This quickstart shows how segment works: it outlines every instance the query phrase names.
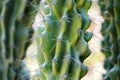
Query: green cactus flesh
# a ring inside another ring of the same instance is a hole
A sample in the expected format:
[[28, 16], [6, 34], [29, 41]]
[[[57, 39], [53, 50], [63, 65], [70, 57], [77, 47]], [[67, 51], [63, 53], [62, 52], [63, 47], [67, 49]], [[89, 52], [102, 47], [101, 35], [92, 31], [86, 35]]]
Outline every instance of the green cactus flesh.
[[85, 76], [88, 70], [88, 68], [84, 65], [83, 64], [84, 59], [85, 59], [89, 56], [91, 52], [88, 47], [88, 43], [87, 42], [91, 39], [92, 35], [93, 34], [86, 31], [89, 27], [91, 22], [87, 14], [88, 9], [90, 8], [91, 2], [90, 0], [45, 0], [45, 3], [41, 3], [44, 10], [42, 10], [40, 11], [44, 13], [44, 21], [42, 25], [38, 28], [37, 32], [37, 36], [36, 40], [38, 48], [38, 59], [40, 67], [40, 80], [79, 80], [84, 76]]
[[103, 49], [104, 48], [110, 51], [107, 51], [103, 50], [103, 52], [104, 52], [106, 56], [105, 67], [107, 71], [107, 74], [105, 74], [104, 79], [105, 80], [120, 80], [120, 14], [119, 16], [120, 8], [120, 0], [99, 0], [99, 2], [101, 9], [102, 14], [105, 19], [105, 23], [104, 21], [103, 26], [101, 32], [103, 33], [104, 39], [102, 42]]
[[26, 49], [30, 42], [28, 41], [27, 41], [31, 36], [28, 34], [32, 34], [32, 30], [31, 32], [29, 25], [30, 27], [32, 24], [32, 20], [34, 19], [36, 12], [29, 14], [34, 11], [35, 11], [35, 8], [32, 6], [35, 5], [37, 6], [40, 0], [35, 0], [37, 1], [31, 0], [0, 0], [0, 79], [3, 80], [29, 80], [29, 73], [25, 66], [23, 59], [25, 57], [25, 53]]

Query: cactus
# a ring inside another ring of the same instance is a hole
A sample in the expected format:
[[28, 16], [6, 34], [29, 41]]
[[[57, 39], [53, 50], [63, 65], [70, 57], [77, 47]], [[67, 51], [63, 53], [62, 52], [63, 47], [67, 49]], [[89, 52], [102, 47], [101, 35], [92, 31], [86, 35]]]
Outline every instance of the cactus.
[[103, 50], [103, 51], [106, 56], [105, 67], [107, 71], [107, 74], [104, 75], [104, 80], [120, 80], [120, 18], [119, 14], [120, 10], [120, 1], [118, 0], [99, 0], [99, 6], [100, 4], [102, 14], [105, 19], [105, 22], [103, 23], [103, 27], [101, 31], [103, 33], [104, 39], [102, 42], [102, 46], [108, 50], [110, 51], [107, 51]]
[[84, 64], [83, 66], [83, 61], [89, 56], [91, 52], [88, 47], [88, 43], [87, 42], [91, 39], [92, 35], [92, 33], [86, 31], [89, 27], [91, 22], [89, 17], [87, 14], [88, 9], [90, 8], [91, 2], [90, 0], [45, 0], [43, 1], [45, 2], [41, 3], [42, 7], [41, 13], [43, 13], [43, 18], [44, 18], [43, 22], [37, 30], [37, 35], [36, 39], [38, 52], [38, 59], [40, 67], [39, 76], [40, 80], [79, 80], [87, 73], [88, 69]]
[[40, 0], [7, 0], [0, 0], [0, 79], [3, 80], [29, 80], [29, 73], [25, 66], [25, 64], [23, 60], [25, 56], [25, 53], [26, 49], [30, 43], [31, 42], [27, 40], [30, 38], [31, 38], [31, 34], [33, 33], [30, 26], [31, 26], [36, 13], [34, 5], [35, 6], [37, 6]]

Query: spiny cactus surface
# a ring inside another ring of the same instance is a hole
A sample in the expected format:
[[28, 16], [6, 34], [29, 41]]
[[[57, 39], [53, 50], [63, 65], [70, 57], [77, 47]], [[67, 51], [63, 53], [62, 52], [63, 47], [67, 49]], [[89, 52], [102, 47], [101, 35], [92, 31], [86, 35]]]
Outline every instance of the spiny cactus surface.
[[[0, 0], [0, 80], [29, 80], [29, 73], [25, 66], [24, 62], [22, 61], [25, 56], [25, 53], [26, 49], [30, 42], [28, 42], [28, 40], [31, 36], [29, 35], [32, 34], [31, 29], [30, 31], [30, 26], [31, 26], [36, 13], [35, 8], [37, 8], [37, 4], [38, 5], [40, 0]], [[36, 7], [34, 7], [35, 5]]]
[[89, 56], [91, 52], [88, 47], [88, 43], [87, 42], [91, 39], [92, 35], [92, 33], [86, 31], [89, 27], [91, 22], [89, 17], [87, 14], [91, 4], [91, 1], [89, 0], [44, 0], [43, 4], [41, 1], [42, 8], [41, 12], [43, 15], [44, 21], [43, 19], [43, 24], [38, 28], [36, 42], [37, 42], [38, 50], [38, 59], [40, 67], [39, 76], [40, 80], [79, 80], [87, 73], [88, 69], [84, 64], [83, 66], [83, 61]]
[[105, 67], [107, 71], [107, 72], [104, 77], [104, 80], [120, 80], [120, 17], [119, 12], [120, 14], [120, 0], [99, 0], [99, 6], [100, 4], [102, 14], [105, 20], [105, 23], [104, 21], [103, 26], [101, 32], [103, 33], [104, 39], [102, 42], [102, 46], [108, 51], [103, 50], [103, 51], [106, 56]]

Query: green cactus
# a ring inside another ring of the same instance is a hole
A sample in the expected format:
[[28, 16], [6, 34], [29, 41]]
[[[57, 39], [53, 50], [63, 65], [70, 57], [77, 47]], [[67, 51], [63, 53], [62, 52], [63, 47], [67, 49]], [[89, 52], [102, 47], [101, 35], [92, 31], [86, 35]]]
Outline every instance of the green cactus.
[[104, 77], [104, 80], [120, 80], [120, 18], [119, 14], [120, 10], [120, 1], [118, 0], [99, 0], [99, 2], [101, 9], [102, 14], [105, 19], [105, 22], [103, 23], [103, 27], [101, 31], [102, 31], [104, 38], [104, 40], [102, 42], [102, 46], [105, 48], [111, 50], [109, 51], [104, 51], [103, 49], [103, 53], [104, 52], [106, 56], [105, 67], [107, 69], [107, 73]]
[[83, 63], [84, 59], [85, 59], [89, 56], [91, 52], [88, 47], [88, 43], [87, 42], [91, 39], [92, 35], [92, 33], [85, 31], [89, 28], [91, 20], [90, 19], [87, 14], [88, 9], [90, 8], [91, 2], [90, 0], [45, 0], [45, 2], [44, 3], [40, 3], [42, 4], [42, 8], [41, 13], [44, 13], [44, 21], [42, 25], [38, 28], [36, 41], [37, 43], [38, 55], [38, 59], [40, 67], [40, 72], [39, 76], [40, 80], [79, 80], [87, 73], [88, 69]]
[[25, 66], [24, 62], [23, 60], [25, 56], [25, 52], [27, 47], [30, 43], [31, 42], [27, 40], [31, 37], [30, 33], [31, 34], [33, 33], [30, 26], [32, 25], [33, 21], [34, 18], [36, 13], [34, 5], [37, 9], [37, 6], [40, 0], [7, 0], [0, 0], [0, 79], [3, 80], [29, 80], [29, 73]]

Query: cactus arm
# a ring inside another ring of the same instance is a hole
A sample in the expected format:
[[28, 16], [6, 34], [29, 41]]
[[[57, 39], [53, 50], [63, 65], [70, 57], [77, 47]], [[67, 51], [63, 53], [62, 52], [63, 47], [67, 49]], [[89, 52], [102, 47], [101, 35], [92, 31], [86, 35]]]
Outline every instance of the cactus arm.
[[[100, 4], [101, 10], [102, 10], [102, 14], [105, 19], [105, 23], [104, 21], [103, 26], [102, 30], [104, 33], [103, 32], [104, 40], [102, 43], [104, 47], [109, 49], [112, 51], [108, 52], [105, 51], [104, 53], [106, 54], [106, 58], [105, 67], [106, 68], [108, 72], [107, 71], [108, 75], [107, 73], [104, 77], [105, 80], [109, 79], [114, 80], [118, 80], [120, 79], [119, 75], [120, 75], [119, 73], [120, 69], [119, 61], [120, 49], [119, 51], [120, 46], [119, 35], [120, 28], [119, 27], [119, 20], [118, 20], [120, 17], [118, 15], [120, 10], [119, 6], [120, 7], [119, 5], [120, 1], [114, 0], [109, 0], [111, 1], [107, 1], [107, 3], [103, 5], [104, 4]], [[105, 31], [103, 29], [105, 29], [107, 33], [106, 35]], [[103, 1], [103, 3], [105, 3], [104, 0]]]
[[[26, 24], [25, 22], [24, 24], [24, 20], [26, 20], [28, 19], [25, 19], [23, 20], [23, 14], [25, 18], [24, 12], [28, 14], [29, 13], [25, 12], [26, 2], [30, 1], [29, 0], [25, 1], [26, 0], [0, 0], [0, 75], [1, 73], [0, 77], [2, 80], [6, 80], [8, 79], [13, 80], [18, 79], [28, 80], [29, 78], [29, 73], [26, 68], [25, 65], [24, 61], [21, 60], [25, 57], [26, 46], [27, 48], [28, 44], [23, 41], [26, 41], [29, 37], [29, 33], [27, 32], [28, 30], [26, 26], [27, 26], [31, 26], [32, 22], [32, 20], [29, 20], [30, 19], [34, 19], [36, 13], [33, 14], [35, 15], [31, 17], [33, 18], [29, 18]], [[36, 4], [34, 5], [38, 5], [39, 1], [40, 0], [38, 0]], [[31, 12], [33, 9], [30, 10], [30, 11]], [[24, 75], [24, 79], [23, 78]]]
[[[44, 60], [43, 63], [41, 59], [40, 64], [40, 72], [45, 76], [46, 80], [68, 80], [66, 79], [74, 80], [78, 80], [82, 78], [87, 73], [88, 69], [83, 64], [84, 59], [85, 59], [89, 56], [90, 52], [89, 48], [88, 50], [88, 46], [87, 42], [91, 39], [92, 33], [87, 33], [86, 30], [89, 26], [90, 24], [90, 20], [88, 14], [87, 16], [87, 12], [91, 4], [91, 2], [87, 0], [61, 0], [63, 1], [55, 0], [46, 0], [47, 3], [43, 3], [42, 8], [43, 6], [45, 10], [43, 11], [44, 16], [44, 20], [43, 24], [45, 29], [39, 34], [42, 36], [40, 36], [38, 41], [40, 41], [38, 46], [40, 50], [38, 50], [38, 55], [39, 53], [42, 54], [44, 56]], [[47, 7], [47, 9], [46, 9], [46, 5]], [[84, 36], [88, 35], [87, 36], [87, 37]], [[84, 14], [86, 15], [83, 15]], [[85, 17], [87, 18], [84, 18]], [[41, 78], [42, 80], [42, 77]]]

